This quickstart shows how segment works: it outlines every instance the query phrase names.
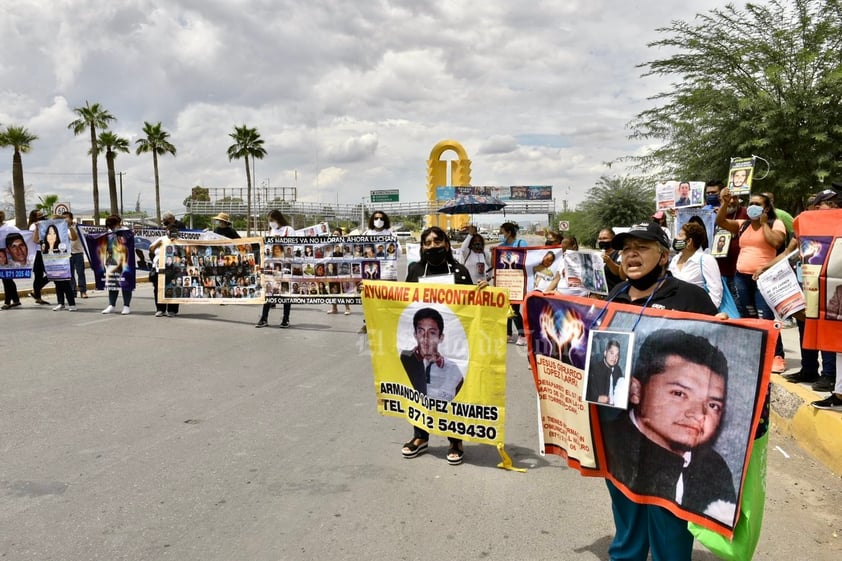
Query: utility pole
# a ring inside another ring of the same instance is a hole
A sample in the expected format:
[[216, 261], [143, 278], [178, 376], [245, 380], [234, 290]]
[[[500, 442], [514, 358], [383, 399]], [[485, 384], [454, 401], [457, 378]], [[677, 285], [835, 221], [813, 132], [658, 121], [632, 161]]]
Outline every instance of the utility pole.
[[122, 178], [123, 180], [123, 175], [127, 173], [127, 172], [122, 171], [117, 173], [120, 177], [120, 216], [124, 215], [123, 198], [123, 185]]

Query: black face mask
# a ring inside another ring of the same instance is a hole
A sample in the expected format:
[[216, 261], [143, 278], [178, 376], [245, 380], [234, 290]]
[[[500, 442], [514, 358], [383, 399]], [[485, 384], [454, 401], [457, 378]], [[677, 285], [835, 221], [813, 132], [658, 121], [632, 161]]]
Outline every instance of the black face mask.
[[611, 249], [611, 242], [609, 241], [598, 241], [598, 248], [604, 251]]
[[655, 266], [652, 270], [638, 279], [628, 279], [629, 284], [638, 290], [644, 291], [654, 285], [663, 274], [663, 269], [660, 264]]
[[443, 264], [446, 260], [447, 253], [448, 251], [447, 247], [443, 246], [441, 247], [435, 247], [428, 249], [424, 250], [423, 255], [426, 262], [432, 265], [439, 265]]

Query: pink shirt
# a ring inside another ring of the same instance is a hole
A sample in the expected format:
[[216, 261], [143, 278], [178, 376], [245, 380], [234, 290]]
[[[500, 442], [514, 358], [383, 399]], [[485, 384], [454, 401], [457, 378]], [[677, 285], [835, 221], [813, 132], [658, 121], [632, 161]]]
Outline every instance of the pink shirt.
[[[740, 251], [736, 266], [737, 271], [744, 274], [752, 274], [775, 258], [777, 254], [776, 248], [771, 246], [766, 240], [764, 233], [764, 228], [754, 229], [750, 224], [742, 233], [739, 238]], [[775, 220], [771, 227], [773, 231], [777, 231], [786, 234], [785, 226], [781, 220]], [[742, 228], [746, 220], [737, 220]]]

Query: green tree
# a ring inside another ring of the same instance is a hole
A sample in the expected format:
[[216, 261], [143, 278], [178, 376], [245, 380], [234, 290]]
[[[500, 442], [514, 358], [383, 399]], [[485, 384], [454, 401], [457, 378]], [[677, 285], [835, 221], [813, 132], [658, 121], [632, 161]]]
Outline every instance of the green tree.
[[168, 154], [176, 155], [176, 147], [169, 142], [169, 133], [163, 130], [161, 122], [154, 124], [148, 122], [144, 122], [143, 133], [147, 136], [136, 141], [137, 147], [136, 154], [138, 155], [151, 152], [153, 157], [154, 180], [155, 188], [156, 210], [156, 219], [159, 225], [161, 222], [160, 188], [159, 179], [159, 175], [158, 156]]
[[31, 144], [39, 138], [24, 127], [18, 126], [8, 126], [0, 132], [0, 147], [13, 147], [12, 177], [15, 211], [15, 221], [18, 228], [23, 229], [27, 227], [27, 222], [23, 168], [21, 154], [31, 151]]
[[264, 142], [256, 128], [249, 128], [244, 123], [241, 127], [234, 126], [234, 133], [229, 133], [229, 137], [233, 139], [235, 143], [228, 148], [227, 153], [230, 161], [234, 159], [244, 159], [247, 181], [247, 235], [251, 235], [252, 197], [252, 183], [251, 170], [249, 164], [249, 159], [262, 159], [267, 153], [263, 146]]
[[838, 0], [772, 0], [763, 4], [748, 3], [743, 9], [732, 4], [697, 16], [693, 22], [678, 21], [658, 30], [665, 37], [649, 45], [676, 54], [643, 64], [647, 76], [667, 77], [671, 82], [668, 88], [654, 97], [661, 105], [643, 112], [632, 121], [633, 138], [661, 141], [662, 145], [636, 160], [641, 169], [664, 176], [702, 180], [726, 177], [730, 157], [757, 155], [770, 162], [768, 174], [763, 178], [764, 168], [760, 163], [755, 189], [774, 192], [781, 207], [799, 210], [804, 197], [842, 175], [842, 37], [842, 3]]
[[588, 191], [585, 202], [578, 206], [578, 210], [584, 215], [584, 220], [575, 232], [581, 243], [592, 244], [602, 228], [619, 226], [624, 227], [649, 220], [653, 212], [655, 196], [654, 182], [644, 177], [610, 177], [602, 176], [593, 188]]
[[94, 208], [94, 223], [98, 226], [100, 217], [97, 161], [99, 151], [97, 147], [97, 129], [106, 129], [110, 121], [115, 121], [115, 117], [97, 103], [91, 104], [86, 100], [85, 106], [75, 108], [74, 113], [79, 117], [67, 125], [76, 136], [86, 131], [90, 132], [91, 147], [89, 151], [92, 163], [92, 185]]
[[129, 153], [130, 149], [129, 141], [121, 137], [110, 131], [104, 131], [99, 134], [97, 147], [101, 154], [104, 149], [106, 159], [108, 176], [110, 205], [110, 214], [115, 215], [120, 214], [120, 206], [118, 203], [118, 199], [115, 168], [114, 161], [118, 152]]
[[56, 194], [50, 194], [48, 195], [39, 196], [39, 202], [36, 206], [37, 209], [44, 211], [46, 215], [51, 216], [53, 211], [53, 209], [59, 200], [59, 196]]

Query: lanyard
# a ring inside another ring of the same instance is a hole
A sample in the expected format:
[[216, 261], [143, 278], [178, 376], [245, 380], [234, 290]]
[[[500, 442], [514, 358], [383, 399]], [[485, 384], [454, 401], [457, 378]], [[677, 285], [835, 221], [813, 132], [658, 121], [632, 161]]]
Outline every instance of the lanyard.
[[[666, 280], [667, 276], [665, 276], [660, 278], [656, 287], [648, 297], [641, 308], [641, 310], [635, 323], [631, 330], [632, 333], [635, 330], [642, 318], [644, 310], [649, 304], [657, 291]], [[626, 286], [611, 298], [606, 301], [606, 305], [591, 323], [588, 329], [591, 330], [596, 326], [606, 312], [608, 307], [607, 304], [614, 300], [619, 294], [627, 293], [631, 285], [627, 280]]]

